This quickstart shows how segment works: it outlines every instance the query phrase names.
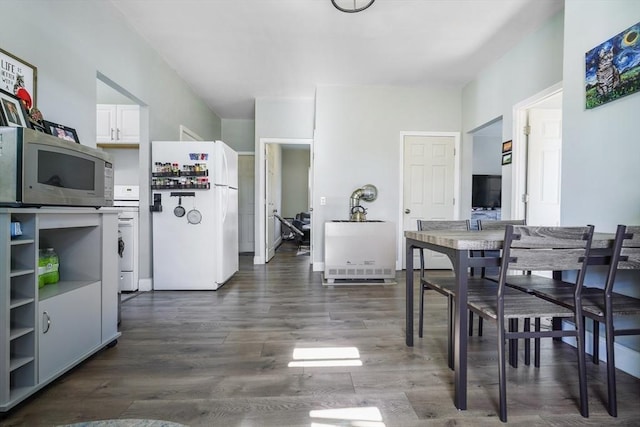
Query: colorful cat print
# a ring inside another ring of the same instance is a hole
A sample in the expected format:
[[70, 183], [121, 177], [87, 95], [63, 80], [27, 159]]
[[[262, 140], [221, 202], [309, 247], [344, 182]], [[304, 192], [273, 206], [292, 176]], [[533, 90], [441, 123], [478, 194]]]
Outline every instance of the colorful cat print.
[[603, 95], [610, 93], [616, 87], [620, 84], [620, 74], [613, 62], [613, 48], [609, 47], [608, 49], [603, 48], [599, 53], [599, 59], [596, 74], [597, 81], [596, 88], [598, 94]]

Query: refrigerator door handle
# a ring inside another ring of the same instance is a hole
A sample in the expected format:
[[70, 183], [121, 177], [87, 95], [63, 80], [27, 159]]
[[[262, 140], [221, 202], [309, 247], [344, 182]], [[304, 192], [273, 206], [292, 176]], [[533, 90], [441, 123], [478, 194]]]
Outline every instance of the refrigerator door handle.
[[225, 184], [229, 184], [229, 174], [228, 161], [227, 157], [225, 149], [224, 151], [224, 146], [221, 146], [221, 150], [223, 161], [224, 166], [223, 169], [224, 182]]
[[222, 219], [223, 223], [226, 220], [228, 212], [229, 198], [229, 186], [225, 186], [221, 188], [224, 192], [223, 203], [223, 208]]

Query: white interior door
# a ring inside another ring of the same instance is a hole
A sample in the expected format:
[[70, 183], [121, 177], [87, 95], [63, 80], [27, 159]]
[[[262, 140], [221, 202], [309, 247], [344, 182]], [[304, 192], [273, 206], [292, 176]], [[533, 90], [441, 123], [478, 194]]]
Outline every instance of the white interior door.
[[[454, 136], [405, 135], [403, 139], [404, 158], [403, 163], [403, 201], [404, 205], [403, 230], [417, 230], [417, 219], [428, 220], [452, 220], [455, 216], [454, 204], [455, 182], [455, 144], [456, 140]], [[446, 256], [426, 250], [426, 267], [433, 269], [451, 269], [451, 264]], [[418, 251], [414, 251], [414, 267], [419, 265]], [[402, 254], [402, 265], [406, 266], [405, 253], [403, 249]]]
[[238, 171], [239, 221], [239, 252], [254, 252], [254, 245], [255, 199], [255, 169], [254, 165], [255, 155], [240, 155], [238, 158]]
[[271, 144], [265, 144], [266, 178], [266, 211], [265, 215], [266, 221], [265, 227], [266, 231], [266, 257], [265, 261], [268, 262], [275, 256], [276, 242], [275, 236], [276, 230], [275, 223], [276, 219], [274, 215], [277, 211], [276, 196], [277, 196], [276, 179], [277, 175], [276, 166], [276, 156], [275, 147]]
[[528, 225], [536, 225], [555, 226], [560, 224], [561, 177], [562, 109], [531, 109], [528, 113], [530, 131], [528, 139], [527, 191], [528, 197], [526, 217]]

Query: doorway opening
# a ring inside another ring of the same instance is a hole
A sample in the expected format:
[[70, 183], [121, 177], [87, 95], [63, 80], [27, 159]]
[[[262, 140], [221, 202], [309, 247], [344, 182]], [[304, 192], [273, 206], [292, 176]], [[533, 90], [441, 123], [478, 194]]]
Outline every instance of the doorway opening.
[[[503, 121], [500, 117], [470, 132], [473, 138], [472, 149], [473, 153], [472, 162], [471, 210], [470, 215], [472, 229], [477, 229], [477, 223], [478, 219], [487, 220], [498, 220], [509, 217], [510, 185], [510, 179], [509, 169], [502, 165]], [[505, 204], [508, 208], [503, 211]]]
[[528, 225], [560, 225], [561, 182], [562, 124], [562, 84], [559, 83], [515, 105], [513, 109], [514, 124], [513, 131], [513, 157], [512, 180], [513, 186], [511, 202], [512, 218], [525, 218]]
[[[102, 73], [97, 71], [96, 78], [96, 143], [100, 144], [98, 128], [102, 129], [104, 123], [98, 123], [98, 112], [113, 112], [113, 110], [97, 108], [99, 105], [108, 106], [116, 106], [116, 116], [125, 127], [133, 129], [134, 133], [122, 132], [131, 138], [130, 142], [117, 141], [112, 143], [101, 144], [101, 148], [111, 154], [114, 160], [114, 185], [137, 186], [139, 190], [139, 200], [144, 207], [150, 199], [150, 175], [149, 108], [146, 103], [119, 84]], [[151, 214], [148, 209], [140, 209], [138, 214], [137, 241], [138, 252], [137, 265], [137, 271], [133, 276], [138, 277], [137, 290], [142, 291], [152, 291], [152, 269]], [[133, 111], [127, 107], [135, 107], [135, 114], [127, 114]], [[122, 112], [123, 116], [118, 116], [118, 111]], [[125, 107], [118, 110], [117, 105]]]
[[[258, 151], [259, 157], [256, 162], [257, 175], [260, 181], [256, 189], [256, 219], [254, 264], [265, 264], [273, 257], [277, 248], [283, 242], [283, 231], [282, 224], [278, 217], [285, 218], [295, 218], [297, 214], [305, 213], [311, 218], [313, 190], [311, 178], [313, 165], [312, 146], [313, 139], [261, 138]], [[312, 253], [313, 245], [309, 244], [309, 264], [313, 258]], [[311, 235], [310, 242], [314, 241]]]

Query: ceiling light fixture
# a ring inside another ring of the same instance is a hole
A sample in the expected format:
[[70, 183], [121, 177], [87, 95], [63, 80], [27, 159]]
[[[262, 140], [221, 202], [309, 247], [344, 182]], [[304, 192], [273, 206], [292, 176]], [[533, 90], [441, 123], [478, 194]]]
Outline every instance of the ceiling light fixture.
[[339, 10], [346, 13], [351, 13], [360, 12], [366, 9], [372, 5], [375, 0], [331, 0], [334, 7]]

